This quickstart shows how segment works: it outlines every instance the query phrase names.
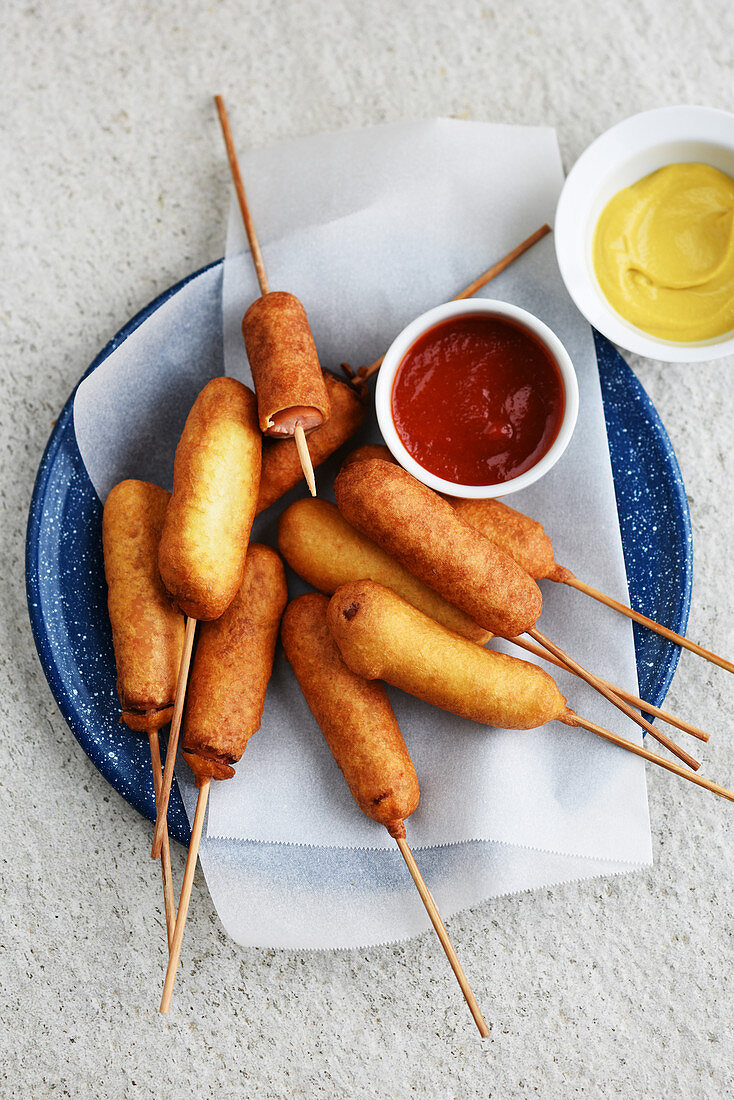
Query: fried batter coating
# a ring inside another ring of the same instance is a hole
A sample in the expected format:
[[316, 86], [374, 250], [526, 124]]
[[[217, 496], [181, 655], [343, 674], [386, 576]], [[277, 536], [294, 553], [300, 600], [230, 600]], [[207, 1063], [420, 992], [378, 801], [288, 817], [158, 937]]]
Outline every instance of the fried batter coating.
[[259, 489], [262, 439], [257, 422], [255, 394], [234, 378], [222, 377], [211, 380], [198, 396], [190, 412], [175, 454], [173, 494], [166, 516], [159, 553], [159, 567], [164, 584], [182, 611], [198, 620], [218, 619], [233, 599], [242, 583], [247, 547]]
[[[507, 505], [499, 499], [471, 499], [447, 497], [448, 501], [463, 520], [497, 545], [535, 580], [546, 579], [561, 580], [569, 571], [556, 563], [551, 541], [539, 522]], [[341, 469], [361, 461], [376, 459], [396, 463], [387, 447], [380, 445], [366, 445], [351, 452], [345, 457]]]
[[331, 599], [327, 615], [329, 629], [345, 662], [355, 673], [368, 679], [379, 678], [440, 708], [481, 723], [509, 729], [530, 729], [562, 717], [566, 712], [566, 701], [559, 691], [552, 677], [536, 665], [480, 647], [431, 620], [391, 591], [372, 581], [361, 581], [342, 586]]
[[319, 427], [329, 419], [330, 405], [313, 337], [304, 307], [294, 295], [284, 292], [270, 292], [253, 302], [243, 318], [242, 329], [257, 396], [260, 429], [265, 435], [292, 436], [298, 423], [307, 431]]
[[381, 684], [369, 681], [351, 671], [343, 661], [328, 629], [326, 618], [329, 601], [325, 596], [313, 593], [298, 598], [289, 605], [284, 616], [281, 633], [285, 651], [309, 705], [360, 809], [369, 817], [385, 826], [393, 837], [405, 837], [404, 821], [416, 809], [419, 799], [419, 787], [416, 773], [384, 688]]
[[232, 765], [240, 759], [250, 738], [260, 727], [267, 685], [271, 675], [279, 624], [288, 598], [283, 565], [276, 550], [254, 542], [248, 549], [243, 582], [233, 601], [219, 619], [201, 624], [189, 682], [183, 726], [183, 754], [200, 783], [206, 777], [224, 779], [235, 775]]
[[161, 580], [158, 568], [158, 548], [170, 494], [152, 483], [136, 480], [125, 480], [112, 489], [104, 506], [102, 528], [105, 575], [108, 586], [108, 602], [117, 670], [117, 689], [122, 709], [122, 721], [132, 729], [141, 732], [158, 730], [171, 720], [184, 636], [184, 617], [174, 606]]

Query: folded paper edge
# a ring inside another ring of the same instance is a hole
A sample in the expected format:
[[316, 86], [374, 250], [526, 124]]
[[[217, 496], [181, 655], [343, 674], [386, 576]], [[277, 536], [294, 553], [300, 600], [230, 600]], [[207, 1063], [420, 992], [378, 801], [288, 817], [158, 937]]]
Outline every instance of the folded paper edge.
[[[639, 862], [586, 875], [554, 879], [540, 886], [530, 886], [519, 889], [492, 893], [472, 904], [460, 906], [455, 910], [442, 905], [444, 918], [448, 919], [472, 912], [480, 906], [502, 898], [511, 898], [533, 893], [538, 890], [556, 888], [581, 882], [587, 883], [597, 880], [644, 870], [654, 865], [650, 862]], [[312, 954], [341, 953], [397, 946], [426, 935], [433, 936], [433, 931], [428, 927], [420, 931], [397, 937], [393, 939], [379, 940], [345, 946], [319, 947], [308, 946], [294, 947], [283, 947], [262, 943], [243, 944], [230, 933], [215, 905], [217, 915], [227, 936], [240, 946], [269, 952], [274, 950], [296, 954], [307, 952]], [[466, 951], [466, 944], [461, 948]], [[521, 845], [508, 845], [516, 847]]]

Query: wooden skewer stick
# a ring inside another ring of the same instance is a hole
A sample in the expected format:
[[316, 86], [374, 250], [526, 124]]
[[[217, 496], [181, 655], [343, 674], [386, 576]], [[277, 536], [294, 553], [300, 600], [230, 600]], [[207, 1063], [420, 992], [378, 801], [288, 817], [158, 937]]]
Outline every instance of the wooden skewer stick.
[[728, 800], [734, 802], [734, 792], [686, 769], [672, 761], [666, 759], [604, 728], [589, 720], [582, 718], [571, 711], [567, 711], [566, 715], [560, 719], [566, 725], [584, 728], [598, 735], [608, 741], [683, 778]]
[[642, 718], [625, 702], [604, 685], [602, 681], [589, 672], [538, 630], [534, 628], [527, 633], [544, 648], [549, 651], [582, 679], [593, 687], [616, 707], [638, 724], [641, 728], [650, 733], [661, 744], [695, 771], [700, 767], [700, 763], [661, 731]]
[[[238, 162], [225, 105], [221, 94], [214, 97], [221, 126], [232, 176], [242, 216], [262, 297], [270, 293], [262, 254], [247, 200]], [[313, 466], [303, 426], [297, 425], [294, 433], [297, 450], [306, 482], [312, 496], [316, 496], [315, 480]]]
[[[170, 952], [176, 919], [175, 902], [173, 892], [168, 829], [166, 824], [163, 836], [163, 841], [161, 855], [161, 863], [168, 947]], [[162, 783], [162, 772], [158, 730], [149, 730], [148, 734], [156, 804], [158, 808]]]
[[670, 641], [698, 655], [731, 673], [734, 673], [734, 663], [722, 657], [636, 611], [575, 577], [570, 571], [563, 569], [558, 579], [562, 582], [578, 590], [664, 637]]
[[[525, 252], [551, 231], [551, 227], [545, 224], [527, 238], [460, 292], [452, 300], [459, 301], [473, 296], [476, 292], [501, 273]], [[384, 355], [373, 362], [370, 366], [359, 372], [360, 378], [365, 381], [378, 371], [384, 359]]]
[[368, 367], [358, 373], [361, 380], [365, 382], [374, 374], [378, 371], [385, 357], [383, 354]]
[[[704, 742], [709, 740], [710, 735], [706, 732], [693, 725], [631, 693], [622, 688], [599, 677], [600, 682], [629, 704], [680, 729], [685, 732]], [[548, 652], [519, 637], [511, 639], [512, 643], [541, 659], [567, 671], [572, 671], [569, 667]]]
[[396, 841], [446, 955], [450, 965], [455, 975], [474, 1020], [482, 1037], [488, 1037], [489, 1030], [457, 956], [434, 900], [426, 885], [405, 837], [395, 837]]
[[167, 814], [185, 698], [197, 619], [186, 617], [184, 644], [178, 675], [175, 698], [160, 796], [151, 852], [152, 858], [159, 859], [167, 824]]
[[251, 251], [254, 266], [262, 295], [266, 295], [269, 291], [268, 283], [261, 251], [250, 212], [241, 175], [225, 105], [221, 95], [215, 95], [214, 99], [220, 122], [233, 181]]
[[303, 472], [310, 492], [312, 497], [316, 496], [316, 489], [314, 472], [310, 454], [304, 430], [301, 424], [297, 424], [295, 428], [294, 435], [297, 450]]
[[211, 780], [207, 778], [200, 786], [192, 830], [172, 944], [170, 950], [161, 1003], [159, 1011], [166, 1015], [169, 1011], [178, 966], [197, 860]]
[[538, 229], [459, 293], [454, 300], [460, 300], [472, 297], [490, 281], [499, 275], [517, 259], [551, 231], [551, 227], [546, 223]]

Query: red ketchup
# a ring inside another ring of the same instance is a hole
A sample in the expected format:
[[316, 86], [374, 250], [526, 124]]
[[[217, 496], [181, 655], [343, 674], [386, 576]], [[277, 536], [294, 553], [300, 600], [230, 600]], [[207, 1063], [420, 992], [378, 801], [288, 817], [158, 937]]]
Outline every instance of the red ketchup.
[[534, 466], [550, 449], [559, 431], [566, 401], [562, 379], [554, 358], [541, 341], [525, 327], [504, 317], [485, 314], [465, 314], [439, 323], [417, 339], [404, 356], [393, 383], [391, 402], [394, 425], [407, 451], [423, 468], [447, 481], [464, 485], [493, 485], [506, 482]]

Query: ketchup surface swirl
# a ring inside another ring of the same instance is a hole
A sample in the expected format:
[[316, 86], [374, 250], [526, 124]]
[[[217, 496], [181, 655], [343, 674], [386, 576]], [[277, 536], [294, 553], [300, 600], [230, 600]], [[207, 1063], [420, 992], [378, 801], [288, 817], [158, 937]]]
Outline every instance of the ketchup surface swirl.
[[419, 337], [403, 357], [393, 384], [391, 400], [394, 425], [406, 449], [419, 464], [434, 475], [459, 485], [494, 485], [508, 481], [534, 466], [551, 447], [558, 433], [564, 413], [565, 397], [561, 376], [553, 356], [532, 332], [510, 319], [486, 314], [467, 314], [441, 322]]

